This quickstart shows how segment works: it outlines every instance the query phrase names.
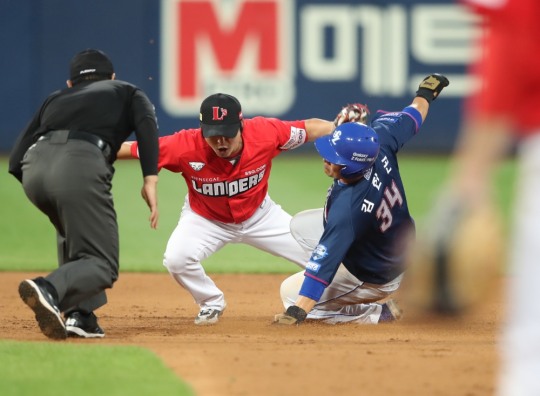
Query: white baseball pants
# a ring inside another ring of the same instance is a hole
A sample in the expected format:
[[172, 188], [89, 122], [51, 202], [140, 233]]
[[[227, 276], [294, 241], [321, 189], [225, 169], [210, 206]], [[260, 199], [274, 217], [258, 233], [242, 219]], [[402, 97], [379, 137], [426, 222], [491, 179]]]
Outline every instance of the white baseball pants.
[[[377, 324], [382, 310], [382, 305], [375, 302], [385, 298], [397, 290], [402, 278], [402, 274], [387, 284], [379, 285], [362, 282], [350, 273], [344, 266], [340, 265], [336, 274], [330, 285], [326, 288], [319, 301], [308, 314], [307, 319], [317, 319], [330, 324], [351, 322], [363, 324]], [[301, 246], [309, 253], [315, 248], [324, 230], [323, 221], [323, 208], [303, 211], [294, 216], [291, 222], [291, 233]], [[295, 303], [304, 278], [303, 271], [289, 277], [282, 283], [280, 291], [282, 300], [286, 309]]]
[[243, 243], [288, 260], [304, 268], [309, 258], [309, 253], [302, 249], [290, 233], [289, 223], [292, 217], [286, 212], [267, 195], [261, 205], [256, 211], [251, 218], [240, 224], [225, 223], [209, 220], [192, 211], [187, 195], [182, 209], [179, 221], [168, 242], [163, 261], [164, 265], [175, 280], [190, 293], [201, 309], [209, 308], [223, 310], [226, 305], [224, 294], [206, 273], [200, 262], [230, 243]]
[[510, 264], [511, 277], [507, 294], [508, 302], [508, 310], [506, 323], [503, 328], [502, 347], [502, 368], [498, 396], [536, 396], [540, 394], [540, 288], [538, 284], [540, 277], [540, 206], [538, 200], [540, 193], [540, 129], [536, 134], [522, 141], [518, 155], [519, 161], [515, 201], [513, 205], [514, 227], [512, 234]]

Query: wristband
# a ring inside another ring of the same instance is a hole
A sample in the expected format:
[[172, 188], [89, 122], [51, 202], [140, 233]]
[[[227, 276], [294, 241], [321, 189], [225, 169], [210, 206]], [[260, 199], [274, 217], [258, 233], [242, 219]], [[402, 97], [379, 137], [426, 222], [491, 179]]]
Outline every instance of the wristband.
[[432, 90], [427, 88], [419, 88], [416, 92], [416, 96], [419, 97], [421, 97], [425, 99], [431, 104], [432, 101], [436, 98], [435, 93], [436, 92]]

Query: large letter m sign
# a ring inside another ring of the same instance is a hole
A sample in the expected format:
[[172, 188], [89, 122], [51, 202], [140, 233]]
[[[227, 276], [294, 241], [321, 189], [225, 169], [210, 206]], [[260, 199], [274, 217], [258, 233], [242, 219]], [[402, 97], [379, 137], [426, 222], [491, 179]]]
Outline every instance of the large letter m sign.
[[181, 116], [196, 114], [203, 99], [212, 93], [223, 92], [237, 96], [244, 107], [256, 112], [276, 115], [287, 110], [294, 98], [293, 39], [294, 0], [162, 0], [161, 21], [161, 95], [165, 109], [171, 114]]

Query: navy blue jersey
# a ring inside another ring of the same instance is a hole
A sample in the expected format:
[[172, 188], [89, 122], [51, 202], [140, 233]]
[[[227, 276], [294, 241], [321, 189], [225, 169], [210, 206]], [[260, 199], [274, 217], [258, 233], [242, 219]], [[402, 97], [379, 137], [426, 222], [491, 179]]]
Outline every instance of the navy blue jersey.
[[384, 284], [394, 279], [403, 272], [406, 241], [414, 230], [414, 223], [409, 211], [404, 188], [399, 171], [396, 154], [403, 145], [418, 132], [422, 119], [420, 113], [412, 107], [406, 107], [402, 112], [388, 113], [378, 112], [370, 125], [378, 134], [380, 145], [380, 152], [373, 166], [367, 171], [362, 179], [352, 184], [345, 184], [336, 179], [329, 188], [324, 211], [324, 231], [310, 259], [305, 273], [306, 277], [300, 294], [318, 301], [325, 287], [330, 284], [341, 262], [355, 276], [365, 283]]

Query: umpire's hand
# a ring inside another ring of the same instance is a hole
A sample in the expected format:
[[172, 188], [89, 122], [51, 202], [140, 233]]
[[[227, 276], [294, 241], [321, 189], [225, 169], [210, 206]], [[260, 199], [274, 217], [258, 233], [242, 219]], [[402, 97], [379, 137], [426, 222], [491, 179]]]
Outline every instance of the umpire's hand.
[[156, 229], [158, 225], [159, 215], [157, 199], [157, 191], [158, 175], [150, 175], [144, 177], [144, 182], [143, 186], [141, 190], [141, 194], [150, 209], [151, 213], [149, 220], [151, 228]]

